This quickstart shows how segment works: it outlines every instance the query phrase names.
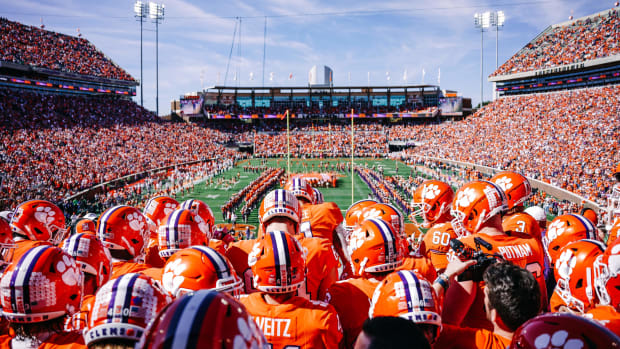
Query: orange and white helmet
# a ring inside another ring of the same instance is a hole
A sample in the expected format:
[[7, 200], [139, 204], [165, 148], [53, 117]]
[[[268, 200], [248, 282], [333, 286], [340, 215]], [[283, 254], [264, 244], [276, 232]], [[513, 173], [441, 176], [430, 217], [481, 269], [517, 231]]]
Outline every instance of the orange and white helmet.
[[207, 289], [224, 292], [228, 292], [232, 295], [238, 296], [243, 288], [243, 282], [237, 275], [233, 267], [228, 259], [213, 249], [205, 246], [192, 246], [192, 247], [178, 251], [167, 261], [163, 271], [162, 282], [164, 289], [176, 297], [203, 289]]
[[75, 225], [75, 233], [78, 234], [86, 233], [96, 235], [96, 225], [95, 221], [92, 220], [87, 218], [81, 218]]
[[388, 223], [378, 218], [370, 218], [363, 221], [360, 227], [354, 230], [349, 236], [348, 252], [350, 256], [352, 270], [355, 275], [361, 276], [365, 273], [374, 273], [390, 271], [394, 270], [403, 263], [403, 257], [399, 238]]
[[344, 227], [345, 231], [349, 234], [356, 228], [360, 225], [362, 220], [361, 217], [362, 211], [364, 208], [378, 203], [377, 201], [368, 199], [364, 199], [356, 202], [351, 205], [347, 210], [345, 214], [344, 221]]
[[301, 205], [293, 193], [283, 189], [277, 189], [268, 193], [263, 200], [259, 209], [259, 219], [260, 227], [264, 232], [265, 225], [271, 218], [278, 217], [285, 217], [290, 219], [295, 222], [298, 228], [301, 220]]
[[157, 234], [157, 227], [162, 223], [163, 219], [179, 206], [178, 201], [170, 197], [166, 196], [158, 196], [152, 198], [148, 200], [142, 212], [146, 218], [149, 225], [149, 229], [153, 234]]
[[163, 309], [149, 327], [140, 343], [137, 347], [147, 349], [184, 348], [188, 349], [209, 348], [234, 349], [266, 349], [270, 347], [263, 334], [258, 328], [255, 321], [251, 318], [244, 306], [226, 293], [209, 290], [202, 290], [180, 297]]
[[209, 233], [208, 237], [213, 238], [212, 234], [215, 226], [215, 218], [213, 213], [209, 206], [204, 202], [200, 200], [193, 199], [189, 199], [181, 203], [180, 208], [186, 209], [190, 210], [199, 216], [208, 224], [209, 228]]
[[598, 241], [585, 239], [570, 243], [561, 249], [559, 257], [555, 263], [554, 271], [557, 282], [555, 291], [569, 308], [582, 313], [598, 304], [595, 291], [595, 279], [594, 264], [598, 257], [604, 254], [605, 249], [605, 245]]
[[108, 282], [99, 289], [95, 296], [95, 302], [92, 310], [88, 329], [84, 335], [85, 343], [88, 344], [107, 339], [124, 339], [138, 341], [150, 323], [154, 320], [156, 316], [172, 299], [152, 278], [138, 273], [128, 273]]
[[521, 205], [532, 196], [532, 189], [528, 179], [524, 176], [518, 173], [510, 171], [504, 171], [498, 173], [489, 180], [497, 185], [506, 193], [508, 209]]
[[65, 218], [63, 213], [57, 205], [45, 200], [32, 200], [23, 203], [18, 206], [13, 213], [10, 223], [11, 228], [14, 234], [20, 235], [34, 241], [48, 241], [55, 245], [64, 239], [68, 231], [65, 225]]
[[281, 231], [275, 231], [264, 234], [254, 246], [248, 257], [248, 265], [252, 268], [254, 287], [264, 292], [271, 293], [287, 293], [295, 291], [302, 285], [305, 280], [305, 253], [297, 239], [285, 232]]
[[472, 181], [462, 186], [456, 193], [452, 205], [451, 214], [455, 217], [452, 221], [452, 225], [455, 232], [459, 237], [471, 234], [477, 232], [484, 222], [507, 209], [507, 200], [504, 192], [500, 187], [493, 183], [488, 181]]
[[0, 271], [7, 265], [12, 262], [14, 252], [16, 245], [13, 239], [12, 232], [10, 225], [4, 219], [0, 219]]
[[602, 256], [598, 257], [594, 264], [595, 289], [601, 305], [611, 305], [616, 309], [620, 309], [620, 240], [616, 240], [615, 242], [608, 246]]
[[584, 239], [596, 240], [596, 230], [594, 226], [589, 220], [582, 216], [574, 214], [565, 214], [557, 217], [552, 221], [548, 227], [546, 234], [543, 238], [543, 243], [547, 252], [550, 261], [553, 265], [559, 256], [560, 249], [572, 242]]
[[80, 309], [82, 297], [82, 274], [74, 259], [60, 248], [48, 244], [35, 247], [29, 250], [12, 262], [6, 270], [0, 282], [0, 292], [3, 316], [11, 322], [30, 323], [41, 322], [73, 314]]
[[108, 250], [96, 235], [88, 233], [80, 233], [72, 236], [64, 240], [60, 246], [64, 251], [75, 259], [78, 265], [83, 272], [93, 275], [96, 280], [97, 287], [100, 287], [110, 279], [112, 268], [112, 260]]
[[295, 177], [286, 182], [284, 189], [290, 191], [298, 200], [302, 201], [307, 201], [307, 203], [313, 204], [315, 201], [314, 195], [314, 191], [312, 190], [312, 186], [304, 179], [299, 177]]
[[396, 316], [405, 318], [414, 322], [434, 325], [438, 326], [438, 331], [441, 327], [441, 309], [436, 297], [435, 292], [431, 285], [427, 280], [410, 270], [402, 270], [390, 274], [378, 285], [374, 292], [369, 312], [369, 318], [384, 316]]
[[451, 206], [454, 196], [454, 192], [451, 186], [444, 182], [437, 180], [427, 180], [419, 185], [416, 189], [413, 195], [412, 204], [414, 210], [411, 216], [413, 216], [412, 221], [419, 217], [423, 219], [425, 224], [431, 224], [438, 220], [441, 216], [450, 211]]
[[407, 255], [409, 252], [407, 237], [404, 226], [404, 217], [400, 211], [394, 205], [383, 203], [379, 203], [366, 207], [362, 211], [361, 218], [362, 218], [361, 222], [369, 218], [378, 218], [389, 224], [393, 231], [399, 237], [403, 255]]
[[125, 250], [134, 258], [143, 256], [149, 237], [149, 232], [146, 219], [142, 213], [136, 208], [129, 206], [120, 205], [107, 209], [100, 217], [97, 224], [97, 235], [99, 238], [109, 250]]
[[209, 226], [202, 218], [191, 211], [186, 209], [178, 209], [171, 212], [161, 223], [158, 230], [158, 235], [159, 255], [162, 257], [169, 257], [176, 252], [194, 245], [208, 245]]

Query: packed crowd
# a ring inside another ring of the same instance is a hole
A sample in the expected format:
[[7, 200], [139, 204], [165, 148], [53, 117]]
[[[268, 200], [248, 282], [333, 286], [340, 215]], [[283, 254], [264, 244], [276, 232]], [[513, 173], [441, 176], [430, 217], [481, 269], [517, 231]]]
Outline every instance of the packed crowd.
[[179, 123], [164, 123], [151, 113], [128, 100], [91, 97], [79, 97], [59, 95], [49, 95], [4, 89], [0, 89], [0, 150], [0, 172], [4, 173], [0, 204], [0, 209], [5, 209], [27, 199], [41, 197], [58, 202], [84, 189], [131, 174], [137, 174], [162, 167], [210, 158], [238, 159], [247, 155], [224, 147], [218, 142], [225, 142], [230, 136], [217, 130]]
[[590, 60], [612, 56], [620, 53], [619, 36], [620, 19], [618, 15], [618, 10], [612, 9], [606, 14], [591, 17], [584, 20], [578, 20], [566, 25], [553, 27], [534, 41], [530, 42], [521, 50], [498, 68], [491, 76], [511, 74], [582, 62]]
[[50, 69], [59, 71], [99, 77], [109, 79], [136, 81], [127, 72], [118, 66], [87, 40], [80, 37], [75, 37], [26, 25], [0, 17], [0, 61], [4, 61]]
[[[204, 201], [190, 199], [180, 203], [170, 196], [152, 196], [143, 209], [122, 205], [110, 207], [98, 216], [84, 217], [68, 230], [62, 210], [47, 200], [32, 200], [17, 205], [12, 213], [0, 215], [0, 287], [2, 312], [0, 342], [3, 346], [28, 348], [65, 346], [75, 348], [291, 348], [423, 348], [556, 349], [564, 344], [583, 349], [620, 347], [620, 275], [616, 261], [620, 255], [620, 218], [607, 236], [597, 234], [595, 213], [559, 215], [548, 225], [540, 207], [523, 205], [533, 195], [528, 180], [518, 173], [505, 171], [485, 180], [465, 182], [456, 192], [445, 182], [427, 179], [415, 187], [411, 206], [414, 215], [425, 229], [421, 236], [407, 236], [402, 212], [394, 206], [369, 199], [353, 203], [343, 215], [336, 203], [323, 201], [322, 194], [299, 177], [290, 178], [282, 189], [271, 190], [260, 203], [258, 237], [239, 241], [215, 229], [213, 212]], [[379, 172], [360, 170], [372, 181], [381, 184]], [[620, 165], [615, 174], [620, 180]]]

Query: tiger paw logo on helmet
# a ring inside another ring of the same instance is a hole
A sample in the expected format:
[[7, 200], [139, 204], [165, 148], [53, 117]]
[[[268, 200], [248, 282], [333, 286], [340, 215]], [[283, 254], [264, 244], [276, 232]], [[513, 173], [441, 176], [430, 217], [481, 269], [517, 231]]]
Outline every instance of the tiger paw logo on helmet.
[[568, 279], [572, 273], [573, 268], [576, 266], [577, 261], [571, 249], [566, 249], [560, 256], [556, 264], [557, 271], [561, 278]]
[[166, 264], [164, 272], [162, 278], [162, 282], [165, 289], [170, 290], [178, 290], [180, 286], [183, 282], [185, 278], [179, 275], [188, 267], [182, 261], [181, 259], [175, 259], [172, 263]]
[[580, 349], [585, 347], [585, 343], [580, 339], [573, 338], [568, 340], [569, 333], [565, 330], [559, 330], [552, 334], [542, 334], [537, 337], [534, 342], [536, 349], [541, 348], [576, 349]]
[[381, 211], [375, 208], [371, 208], [362, 213], [364, 214], [364, 217], [365, 219], [372, 218], [377, 218], [381, 217], [382, 213]]
[[437, 197], [440, 193], [441, 192], [438, 185], [436, 184], [431, 184], [427, 186], [425, 186], [424, 194], [424, 198], [429, 199], [433, 199]]
[[144, 228], [146, 223], [144, 219], [144, 216], [136, 212], [134, 213], [130, 213], [127, 217], [128, 223], [131, 229], [132, 229], [136, 231], [140, 231]]
[[512, 188], [513, 186], [513, 185], [510, 178], [508, 176], [504, 176], [500, 178], [494, 183], [496, 184], [502, 188], [505, 191]]
[[476, 197], [476, 192], [474, 188], [465, 188], [465, 189], [459, 192], [457, 198], [456, 205], [462, 207], [466, 207], [470, 206], [475, 199]]
[[[77, 285], [81, 283], [81, 273], [74, 259], [64, 255], [60, 261], [56, 265], [57, 271], [61, 273], [61, 278], [64, 284], [68, 286], [73, 286]], [[72, 314], [75, 313], [75, 308], [72, 304], [67, 304], [67, 309], [71, 315]]]
[[366, 235], [366, 231], [363, 230], [359, 228], [358, 228], [353, 231], [349, 237], [349, 244], [348, 246], [349, 254], [351, 254], [363, 245], [366, 240], [367, 239], [371, 240], [373, 238], [374, 234], [369, 229], [368, 233], [370, 234], [367, 238]]
[[556, 220], [550, 225], [547, 234], [549, 242], [550, 241], [552, 241], [556, 239], [556, 238], [564, 233], [567, 227], [565, 222], [562, 220]]
[[45, 224], [49, 224], [53, 222], [54, 221], [54, 217], [57, 213], [49, 206], [40, 206], [35, 209], [35, 211], [34, 216], [36, 220], [40, 222]]

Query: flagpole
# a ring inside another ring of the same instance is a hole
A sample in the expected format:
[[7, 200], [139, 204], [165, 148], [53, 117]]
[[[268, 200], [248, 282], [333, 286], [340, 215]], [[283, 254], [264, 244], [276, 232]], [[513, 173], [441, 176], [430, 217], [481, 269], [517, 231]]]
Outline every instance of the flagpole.
[[290, 177], [290, 134], [289, 115], [289, 111], [287, 108], [286, 112], [287, 128], [287, 172]]
[[353, 113], [354, 115], [354, 109], [351, 109], [351, 179], [352, 183], [351, 190], [351, 205], [353, 205], [354, 201], [354, 118]]

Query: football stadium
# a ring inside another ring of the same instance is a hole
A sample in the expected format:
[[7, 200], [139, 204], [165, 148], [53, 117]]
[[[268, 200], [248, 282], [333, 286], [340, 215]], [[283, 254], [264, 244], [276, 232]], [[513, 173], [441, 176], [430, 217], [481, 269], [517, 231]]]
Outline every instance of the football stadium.
[[[142, 81], [142, 55], [139, 70], [122, 66], [112, 58], [119, 52], [138, 49], [122, 41], [111, 49], [98, 48], [99, 35], [67, 34], [66, 27], [52, 28], [19, 19], [23, 12], [0, 16], [0, 253], [1, 348], [17, 348], [620, 348], [620, 11], [617, 4], [564, 21], [536, 23], [545, 29], [523, 39], [527, 43], [490, 71], [480, 75], [492, 89], [492, 100], [486, 103], [480, 82], [481, 98], [475, 107], [468, 84], [423, 82], [409, 82], [406, 69], [402, 81], [373, 82], [368, 66], [367, 83], [342, 80], [345, 73], [322, 63], [307, 67], [308, 78], [274, 79], [273, 73], [265, 74], [265, 48], [285, 36], [280, 32], [267, 34], [268, 16], [215, 16], [209, 21], [235, 21], [231, 51], [202, 53], [227, 64], [224, 80], [190, 92], [162, 78], [162, 85], [177, 94], [160, 114], [158, 55], [155, 86]], [[262, 46], [262, 82], [241, 83], [231, 65], [233, 54], [241, 55], [241, 22], [264, 18], [264, 33], [243, 33]], [[395, 19], [395, 10], [272, 14], [268, 19], [295, 18], [301, 27], [322, 17], [346, 23], [352, 16]], [[139, 20], [141, 52], [143, 24], [158, 36], [167, 9], [187, 3], [160, 4], [135, 1], [132, 21]], [[476, 30], [500, 29], [505, 19], [503, 11], [475, 14]], [[162, 61], [162, 71], [182, 75], [184, 58], [180, 53], [177, 62]], [[70, 23], [81, 16], [69, 13], [59, 19]], [[456, 11], [480, 11], [480, 6], [456, 7]], [[188, 48], [195, 33], [187, 29]], [[123, 17], [108, 17], [109, 22], [128, 20]]]

